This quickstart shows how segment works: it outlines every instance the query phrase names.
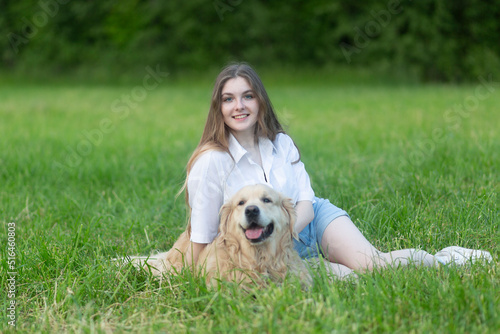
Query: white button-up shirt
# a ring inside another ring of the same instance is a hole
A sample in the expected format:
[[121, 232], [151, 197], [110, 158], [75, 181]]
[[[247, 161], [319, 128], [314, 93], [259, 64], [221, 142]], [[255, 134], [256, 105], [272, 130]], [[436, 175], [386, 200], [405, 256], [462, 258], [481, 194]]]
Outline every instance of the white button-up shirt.
[[310, 179], [301, 161], [293, 164], [299, 157], [299, 153], [292, 140], [288, 135], [279, 132], [274, 142], [264, 137], [259, 138], [259, 146], [262, 163], [262, 167], [251, 159], [250, 155], [239, 143], [232, 134], [229, 139], [229, 151], [234, 159], [226, 152], [212, 150], [204, 153], [196, 160], [188, 177], [189, 204], [191, 208], [191, 241], [198, 243], [210, 243], [218, 235], [219, 213], [221, 206], [245, 185], [265, 184], [291, 198], [294, 204], [302, 200], [314, 201], [314, 193], [310, 184]]

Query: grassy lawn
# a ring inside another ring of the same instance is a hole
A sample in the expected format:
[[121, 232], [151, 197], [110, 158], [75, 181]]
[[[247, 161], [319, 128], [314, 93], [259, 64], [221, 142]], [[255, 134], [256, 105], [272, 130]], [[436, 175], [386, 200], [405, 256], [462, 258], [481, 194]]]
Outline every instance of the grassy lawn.
[[[167, 77], [150, 91], [143, 88], [141, 79], [135, 85], [0, 84], [0, 196], [1, 292], [2, 319], [0, 333], [12, 330], [5, 315], [11, 302], [15, 301], [17, 332], [150, 332], [347, 333], [351, 332], [398, 333], [498, 333], [500, 329], [500, 278], [497, 260], [500, 253], [499, 213], [500, 119], [500, 85], [485, 86], [479, 81], [468, 86], [350, 83], [293, 79], [279, 81], [268, 77], [268, 91], [279, 115], [300, 149], [317, 195], [327, 198], [350, 213], [352, 219], [375, 246], [384, 251], [410, 247], [424, 249], [432, 253], [450, 245], [490, 250], [496, 260], [494, 264], [432, 269], [410, 267], [364, 274], [356, 281], [330, 282], [324, 273], [318, 271], [313, 289], [304, 292], [295, 280], [247, 294], [228, 284], [218, 291], [207, 290], [203, 280], [187, 273], [159, 283], [147, 275], [126, 268], [120, 275], [110, 258], [168, 249], [186, 226], [184, 196], [174, 199], [185, 177], [185, 165], [202, 132], [212, 88], [209, 81], [175, 83]], [[7, 244], [10, 228], [15, 230], [15, 263], [9, 269]], [[15, 296], [8, 298], [9, 277], [8, 271], [15, 271]]]

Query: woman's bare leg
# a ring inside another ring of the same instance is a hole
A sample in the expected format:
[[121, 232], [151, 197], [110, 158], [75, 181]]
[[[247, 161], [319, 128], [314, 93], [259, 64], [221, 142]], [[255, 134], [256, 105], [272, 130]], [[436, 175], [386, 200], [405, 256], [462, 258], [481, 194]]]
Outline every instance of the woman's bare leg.
[[305, 260], [307, 266], [314, 271], [318, 271], [320, 265], [324, 265], [326, 270], [330, 275], [332, 277], [336, 279], [342, 279], [350, 277], [357, 277], [354, 271], [346, 266], [341, 264], [331, 262], [326, 259], [314, 258], [309, 259]]
[[406, 265], [411, 263], [428, 266], [438, 266], [437, 262], [433, 255], [421, 250], [411, 249], [398, 250], [386, 253], [381, 252], [374, 247], [362, 234], [348, 216], [342, 216], [333, 220], [326, 229], [323, 235], [321, 245], [326, 258], [331, 262], [340, 264], [357, 271], [364, 271], [371, 270], [375, 267], [380, 267]]

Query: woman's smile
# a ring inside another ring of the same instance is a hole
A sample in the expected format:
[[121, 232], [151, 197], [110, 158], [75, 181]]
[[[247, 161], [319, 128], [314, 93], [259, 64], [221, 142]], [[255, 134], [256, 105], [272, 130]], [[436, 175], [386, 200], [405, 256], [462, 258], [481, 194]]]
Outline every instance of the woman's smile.
[[233, 118], [239, 120], [245, 119], [250, 116], [247, 114], [241, 114], [243, 115], [239, 115], [233, 116]]

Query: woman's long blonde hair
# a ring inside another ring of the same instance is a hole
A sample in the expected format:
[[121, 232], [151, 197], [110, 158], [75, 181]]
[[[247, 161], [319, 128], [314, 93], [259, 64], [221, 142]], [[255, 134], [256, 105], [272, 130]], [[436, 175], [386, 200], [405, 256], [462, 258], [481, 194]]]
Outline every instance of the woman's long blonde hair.
[[266, 137], [274, 141], [278, 133], [285, 133], [275, 114], [274, 109], [262, 82], [257, 74], [252, 67], [245, 63], [235, 63], [227, 66], [222, 70], [216, 79], [212, 95], [210, 107], [204, 129], [199, 143], [188, 162], [186, 169], [186, 178], [183, 186], [179, 193], [185, 190], [185, 198], [188, 209], [188, 231], [190, 231], [190, 215], [189, 196], [187, 188], [187, 183], [191, 169], [198, 158], [205, 152], [212, 150], [224, 151], [231, 155], [229, 151], [229, 138], [230, 130], [224, 122], [221, 109], [222, 97], [222, 90], [227, 81], [234, 78], [239, 77], [246, 79], [248, 83], [255, 93], [259, 104], [259, 109], [255, 131], [255, 136], [256, 140], [260, 137]]

